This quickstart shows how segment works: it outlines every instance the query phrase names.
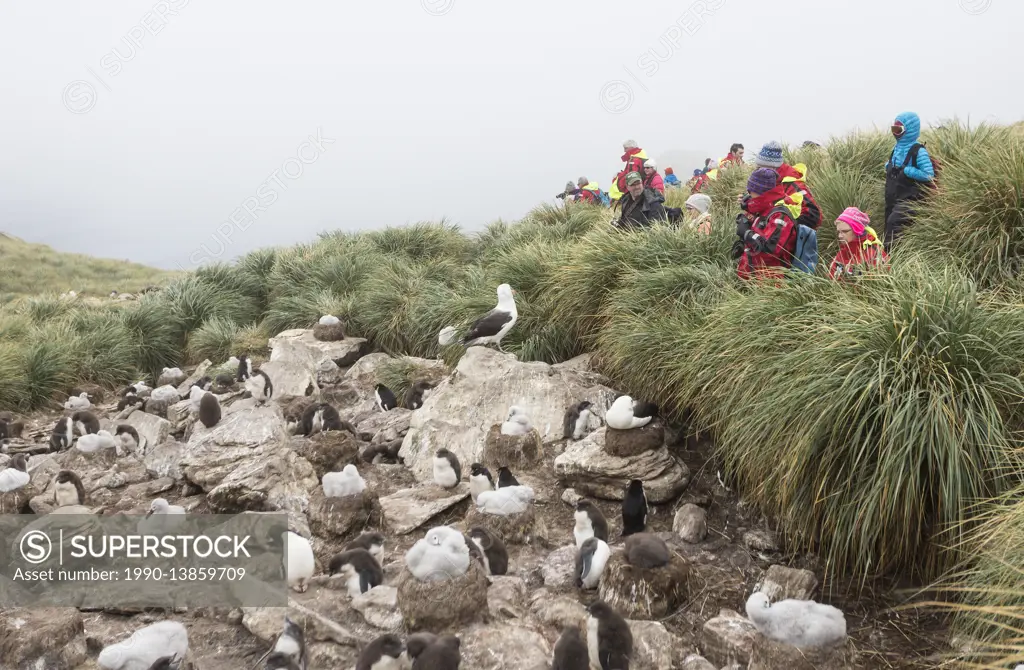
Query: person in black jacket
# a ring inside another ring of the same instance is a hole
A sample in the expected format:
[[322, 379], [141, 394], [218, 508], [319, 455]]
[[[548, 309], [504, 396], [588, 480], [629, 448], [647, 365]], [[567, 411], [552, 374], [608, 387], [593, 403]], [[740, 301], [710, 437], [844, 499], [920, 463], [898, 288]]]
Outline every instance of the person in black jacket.
[[611, 223], [618, 228], [633, 228], [648, 227], [656, 221], [664, 221], [669, 218], [663, 205], [664, 197], [652, 189], [644, 188], [643, 179], [639, 173], [633, 172], [626, 176], [627, 194], [620, 199], [621, 212], [619, 218]]

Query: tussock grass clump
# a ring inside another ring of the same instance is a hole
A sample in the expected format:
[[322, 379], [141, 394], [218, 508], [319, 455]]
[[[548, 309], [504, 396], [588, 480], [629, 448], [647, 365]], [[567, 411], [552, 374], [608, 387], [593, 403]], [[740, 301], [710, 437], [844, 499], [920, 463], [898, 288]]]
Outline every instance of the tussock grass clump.
[[1024, 343], [1024, 313], [982, 305], [973, 282], [953, 271], [932, 272], [918, 263], [909, 263], [896, 272], [873, 276], [854, 288], [814, 277], [798, 277], [787, 286], [735, 293], [721, 302], [689, 341], [689, 359], [700, 364], [681, 373], [685, 398], [715, 429], [721, 454], [746, 494], [770, 513], [786, 521], [788, 531], [798, 545], [809, 548], [819, 543], [829, 569], [867, 577], [898, 570], [933, 578], [963, 555], [941, 548], [956, 541], [969, 525], [972, 504], [1005, 490], [1020, 467], [1020, 399], [1024, 396], [1023, 361], [1017, 352]]
[[28, 403], [26, 402], [27, 394], [26, 386], [27, 382], [22, 364], [22, 351], [18, 344], [0, 341], [0, 407], [7, 408], [25, 408]]
[[207, 359], [219, 361], [243, 354], [257, 357], [266, 353], [269, 336], [263, 325], [251, 324], [244, 326], [239, 326], [226, 318], [216, 317], [209, 320], [197, 331], [190, 336], [188, 350], [190, 362], [197, 362]]
[[940, 188], [921, 205], [918, 221], [908, 229], [905, 242], [908, 248], [926, 255], [933, 265], [956, 265], [971, 273], [983, 287], [992, 287], [1020, 275], [1024, 261], [1024, 140], [1003, 132], [980, 130], [973, 134], [978, 142], [962, 148], [964, 130], [949, 129], [940, 134], [940, 147], [957, 146], [958, 153], [943, 163]]
[[133, 363], [139, 370], [152, 376], [157, 376], [164, 367], [174, 367], [182, 362], [186, 327], [182, 319], [165, 308], [164, 303], [158, 298], [147, 297], [135, 304], [119, 312], [118, 316], [128, 335], [136, 345]]
[[459, 227], [443, 221], [437, 224], [423, 222], [403, 227], [391, 227], [367, 234], [367, 238], [371, 245], [380, 253], [387, 256], [403, 256], [408, 260], [422, 262], [434, 259], [459, 259], [469, 250], [471, 242], [460, 232]]

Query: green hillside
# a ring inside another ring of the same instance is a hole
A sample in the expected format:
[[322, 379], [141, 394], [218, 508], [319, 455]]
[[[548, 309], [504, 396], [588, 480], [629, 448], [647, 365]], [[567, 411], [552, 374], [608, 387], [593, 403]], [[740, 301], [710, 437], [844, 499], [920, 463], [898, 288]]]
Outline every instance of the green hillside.
[[29, 243], [0, 231], [0, 303], [5, 303], [17, 297], [50, 293], [62, 293], [72, 289], [82, 296], [104, 297], [114, 289], [121, 293], [134, 293], [149, 285], [164, 284], [177, 274], [126, 261], [96, 258], [80, 254], [58, 252], [46, 245]]

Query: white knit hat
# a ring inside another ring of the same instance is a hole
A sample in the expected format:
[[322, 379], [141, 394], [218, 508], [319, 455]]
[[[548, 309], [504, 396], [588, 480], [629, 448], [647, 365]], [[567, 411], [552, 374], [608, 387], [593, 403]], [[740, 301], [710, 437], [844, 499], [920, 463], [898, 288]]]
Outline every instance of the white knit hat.
[[623, 142], [623, 147], [627, 149], [633, 148], [637, 148], [637, 144], [635, 140], [629, 139]]
[[705, 194], [698, 193], [690, 196], [685, 202], [685, 206], [697, 210], [703, 214], [709, 212], [712, 202], [711, 198]]
[[644, 164], [645, 169], [646, 168], [650, 168], [657, 169], [657, 164], [655, 160], [653, 159], [647, 159]]

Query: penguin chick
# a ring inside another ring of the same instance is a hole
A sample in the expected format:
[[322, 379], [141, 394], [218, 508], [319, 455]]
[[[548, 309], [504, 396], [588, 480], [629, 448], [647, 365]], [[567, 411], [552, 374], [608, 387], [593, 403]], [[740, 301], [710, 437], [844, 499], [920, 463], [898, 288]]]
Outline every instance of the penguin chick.
[[494, 489], [494, 483], [490, 471], [480, 463], [472, 463], [469, 480], [469, 484], [472, 498], [475, 503], [479, 494], [486, 491], [490, 491]]
[[126, 451], [133, 452], [137, 451], [141, 443], [137, 430], [132, 426], [128, 424], [119, 424], [115, 430], [115, 436], [120, 442], [122, 446]]
[[63, 451], [70, 447], [74, 440], [74, 424], [70, 416], [58, 420], [55, 425], [52, 431], [49, 443], [51, 451]]
[[383, 571], [377, 560], [365, 549], [358, 548], [342, 552], [334, 556], [329, 563], [329, 575], [341, 574], [346, 579], [349, 595], [355, 597], [383, 583], [384, 579]]
[[207, 428], [212, 428], [221, 420], [222, 412], [218, 397], [212, 393], [206, 393], [200, 398], [199, 409], [199, 421]]
[[590, 431], [590, 427], [593, 422], [592, 403], [589, 401], [583, 401], [569, 408], [565, 415], [563, 427], [563, 439], [581, 440]]
[[644, 531], [646, 527], [646, 519], [648, 508], [647, 500], [642, 481], [634, 479], [630, 481], [622, 505], [622, 513], [623, 525], [622, 536], [626, 536]]
[[564, 628], [554, 648], [552, 670], [590, 670], [589, 655], [587, 645], [576, 626], [570, 626]]
[[461, 660], [460, 646], [461, 642], [459, 638], [452, 635], [447, 635], [439, 638], [425, 649], [414, 661], [412, 670], [458, 670]]
[[588, 606], [587, 633], [587, 643], [589, 656], [593, 664], [600, 668], [629, 670], [633, 652], [633, 637], [628, 624], [623, 617], [604, 601], [599, 600]]
[[273, 385], [268, 375], [261, 370], [256, 370], [245, 382], [246, 388], [255, 400], [257, 405], [262, 405], [269, 401], [273, 395]]
[[510, 486], [517, 486], [521, 485], [511, 472], [509, 468], [505, 466], [501, 466], [498, 471], [498, 478], [497, 487], [498, 489]]
[[74, 413], [71, 417], [76, 429], [81, 435], [94, 434], [100, 431], [100, 423], [96, 415], [88, 411], [79, 411]]
[[438, 635], [428, 632], [419, 632], [408, 636], [406, 643], [406, 648], [409, 659], [414, 660], [418, 657], [431, 645], [438, 639]]
[[383, 555], [383, 548], [386, 540], [383, 534], [378, 532], [363, 532], [356, 538], [348, 543], [343, 547], [343, 551], [349, 551], [355, 549], [364, 549], [380, 562]]
[[644, 569], [657, 568], [668, 564], [670, 560], [670, 552], [665, 542], [653, 534], [644, 532], [630, 535], [625, 539], [625, 556], [628, 564]]
[[278, 638], [271, 654], [268, 658], [265, 667], [266, 669], [287, 670], [294, 668], [305, 670], [308, 666], [308, 656], [304, 632], [293, 620], [286, 616], [282, 632]]
[[422, 407], [426, 392], [435, 386], [427, 381], [419, 381], [409, 388], [404, 398], [403, 407], [410, 410], [415, 410]]
[[120, 412], [129, 407], [137, 407], [141, 408], [145, 402], [143, 399], [134, 394], [129, 394], [122, 397], [118, 402], [117, 407], [117, 411]]
[[54, 502], [56, 507], [61, 507], [86, 504], [86, 492], [81, 480], [76, 473], [70, 470], [62, 470], [57, 473], [54, 482]]
[[236, 374], [236, 378], [238, 382], [244, 382], [253, 375], [252, 364], [248, 356], [244, 354], [238, 357], [238, 366]]
[[403, 657], [406, 651], [406, 646], [396, 634], [385, 634], [374, 639], [362, 650], [357, 661], [355, 670], [402, 670], [405, 666]]
[[443, 448], [436, 452], [433, 462], [433, 475], [435, 483], [439, 486], [445, 489], [451, 489], [457, 487], [461, 480], [461, 465], [456, 455], [447, 449]]

